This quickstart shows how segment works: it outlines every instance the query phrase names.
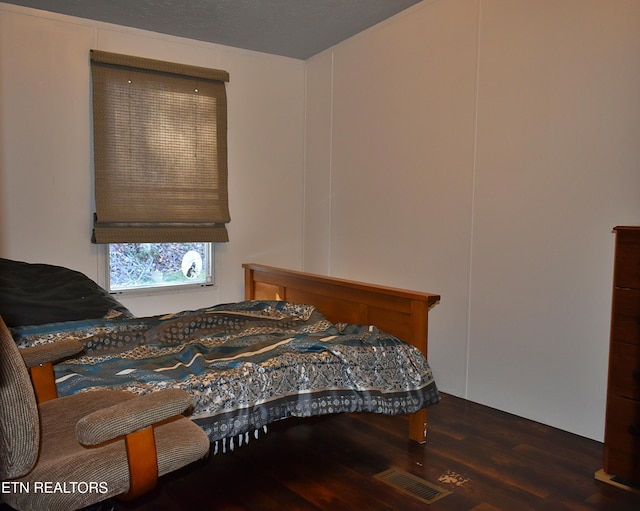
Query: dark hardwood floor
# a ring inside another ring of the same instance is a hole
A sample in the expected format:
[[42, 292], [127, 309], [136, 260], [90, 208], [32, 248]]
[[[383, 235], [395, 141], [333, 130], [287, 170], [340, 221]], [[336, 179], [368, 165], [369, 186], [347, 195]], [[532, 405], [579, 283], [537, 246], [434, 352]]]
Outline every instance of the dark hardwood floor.
[[[226, 454], [214, 456], [182, 473], [163, 478], [156, 492], [135, 503], [118, 505], [118, 511], [211, 510], [391, 510], [407, 511], [430, 509], [434, 511], [472, 510], [477, 511], [577, 510], [640, 511], [640, 495], [616, 488], [595, 480], [594, 473], [601, 468], [603, 444], [444, 394], [441, 403], [430, 408], [429, 438], [426, 445], [417, 445], [406, 440], [407, 420], [403, 417], [390, 417], [367, 414], [334, 416], [273, 426], [265, 437]], [[427, 505], [384, 484], [372, 476], [391, 467], [401, 468], [453, 492], [437, 502]]]
[[[180, 472], [163, 477], [155, 491], [133, 503], [116, 503], [116, 511], [153, 511], [210, 510], [246, 511], [295, 510], [411, 511], [418, 510], [448, 511], [471, 510], [478, 511], [579, 510], [640, 511], [640, 495], [594, 480], [594, 473], [601, 468], [603, 444], [444, 394], [442, 402], [430, 408], [429, 440], [425, 446], [407, 441], [407, 418], [366, 414], [333, 416], [303, 421], [285, 421], [271, 427], [267, 435], [229, 453], [213, 456]], [[427, 505], [388, 486], [372, 476], [391, 467], [402, 469], [452, 492], [437, 502]]]

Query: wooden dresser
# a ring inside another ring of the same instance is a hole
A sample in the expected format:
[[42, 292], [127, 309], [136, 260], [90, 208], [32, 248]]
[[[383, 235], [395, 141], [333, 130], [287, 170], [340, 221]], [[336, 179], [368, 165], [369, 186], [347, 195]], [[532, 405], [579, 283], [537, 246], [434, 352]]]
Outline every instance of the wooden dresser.
[[640, 487], [640, 227], [616, 227], [614, 230], [616, 238], [609, 361], [609, 365], [604, 450], [604, 473], [614, 480]]

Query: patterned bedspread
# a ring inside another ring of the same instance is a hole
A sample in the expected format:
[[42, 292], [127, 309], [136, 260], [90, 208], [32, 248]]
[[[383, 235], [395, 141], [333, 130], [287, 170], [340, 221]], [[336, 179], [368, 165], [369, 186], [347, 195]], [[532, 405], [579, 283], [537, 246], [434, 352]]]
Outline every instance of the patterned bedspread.
[[302, 417], [332, 413], [364, 411], [388, 414], [411, 413], [440, 400], [429, 364], [417, 349], [373, 327], [362, 325], [332, 324], [313, 306], [273, 301], [247, 301], [170, 315], [145, 318], [79, 321], [13, 328], [13, 334], [19, 346], [28, 346], [70, 337], [78, 339], [86, 347], [81, 356], [56, 364], [55, 370], [59, 396], [106, 387], [143, 394], [164, 388], [181, 388], [190, 393], [194, 400], [193, 418], [208, 434], [212, 442], [233, 437], [243, 438], [277, 420], [293, 416]]

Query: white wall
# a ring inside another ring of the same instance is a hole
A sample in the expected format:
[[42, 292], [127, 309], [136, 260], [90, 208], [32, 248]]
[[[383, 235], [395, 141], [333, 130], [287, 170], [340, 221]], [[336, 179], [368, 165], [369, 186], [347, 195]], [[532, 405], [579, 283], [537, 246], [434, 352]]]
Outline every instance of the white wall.
[[242, 262], [254, 261], [300, 269], [302, 262], [303, 158], [304, 138], [304, 65], [302, 61], [204, 43], [2, 4], [0, 8], [0, 256], [16, 259], [64, 265], [83, 272], [98, 281], [98, 247], [90, 243], [93, 201], [89, 49], [92, 48], [227, 70], [231, 74], [227, 89], [229, 108], [229, 187], [231, 218], [229, 229], [231, 243], [216, 246], [216, 286], [195, 291], [121, 300], [137, 314], [155, 314], [238, 300], [243, 296]]
[[[640, 2], [629, 0], [428, 0], [307, 61], [307, 97], [305, 270], [324, 270], [333, 275], [440, 293], [443, 301], [431, 312], [429, 357], [442, 390], [595, 439], [603, 438], [614, 226], [640, 223]], [[324, 260], [318, 260], [312, 247], [323, 247]], [[329, 190], [316, 197], [310, 185]]]
[[602, 439], [613, 246], [612, 226], [640, 222], [640, 3], [634, 0], [425, 0], [409, 10], [305, 62], [98, 23], [0, 4], [0, 257], [67, 265], [98, 279], [98, 248], [90, 243], [92, 206], [89, 48], [94, 48], [229, 70], [230, 243], [217, 245], [217, 286], [193, 292], [124, 300], [136, 314], [154, 314], [242, 298], [241, 262], [254, 261], [439, 293], [443, 300], [430, 314], [430, 359], [442, 390], [596, 439]]

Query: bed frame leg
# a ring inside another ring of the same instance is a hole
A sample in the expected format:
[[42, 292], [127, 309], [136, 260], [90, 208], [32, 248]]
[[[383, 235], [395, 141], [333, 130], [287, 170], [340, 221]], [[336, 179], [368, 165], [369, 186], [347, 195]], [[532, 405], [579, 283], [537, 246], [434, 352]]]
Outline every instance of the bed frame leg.
[[426, 443], [427, 435], [427, 409], [421, 409], [419, 411], [409, 415], [409, 439], [422, 444]]

